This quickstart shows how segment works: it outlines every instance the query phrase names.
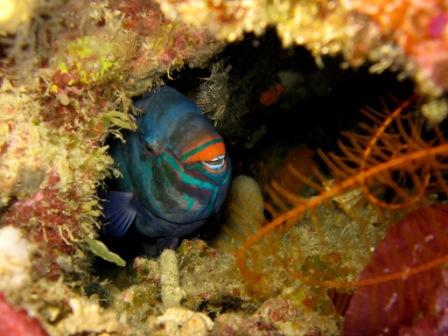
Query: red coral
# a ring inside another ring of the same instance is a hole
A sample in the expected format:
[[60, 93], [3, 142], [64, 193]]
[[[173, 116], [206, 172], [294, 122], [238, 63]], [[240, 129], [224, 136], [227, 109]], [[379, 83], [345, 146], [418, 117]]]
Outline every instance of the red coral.
[[12, 225], [26, 228], [28, 239], [40, 246], [39, 253], [41, 260], [35, 263], [35, 270], [38, 274], [46, 276], [51, 279], [56, 279], [60, 273], [60, 267], [56, 264], [56, 259], [59, 254], [72, 254], [75, 249], [74, 247], [63, 234], [63, 228], [67, 228], [74, 237], [79, 235], [80, 228], [75, 214], [77, 209], [67, 209], [67, 199], [76, 201], [78, 199], [75, 191], [63, 193], [60, 192], [57, 186], [59, 178], [56, 174], [51, 174], [48, 180], [47, 186], [38, 192], [32, 197], [22, 201], [18, 201], [7, 210], [2, 218], [2, 223], [6, 225]]
[[47, 334], [36, 319], [30, 317], [23, 309], [19, 310], [15, 308], [8, 303], [4, 297], [3, 293], [0, 293], [0, 335], [15, 336], [46, 336]]
[[131, 0], [125, 1], [117, 0], [113, 0], [109, 3], [111, 7], [120, 11], [124, 14], [125, 18], [124, 24], [124, 28], [132, 30], [141, 35], [146, 35], [150, 34], [163, 24], [167, 24], [167, 21], [160, 10], [160, 6], [157, 2], [149, 0]]
[[[385, 238], [378, 245], [371, 261], [361, 275], [360, 284], [365, 284], [353, 296], [345, 316], [344, 335], [396, 335], [401, 327], [402, 335], [423, 335], [418, 330], [432, 329], [430, 333], [424, 335], [446, 335], [447, 322], [446, 310], [448, 306], [448, 274], [438, 266], [447, 260], [448, 248], [448, 205], [430, 207], [421, 208], [409, 214], [390, 229]], [[419, 315], [425, 317], [414, 331], [410, 332], [405, 326], [412, 326]], [[439, 328], [443, 333], [436, 333]], [[440, 316], [432, 316], [436, 312]]]

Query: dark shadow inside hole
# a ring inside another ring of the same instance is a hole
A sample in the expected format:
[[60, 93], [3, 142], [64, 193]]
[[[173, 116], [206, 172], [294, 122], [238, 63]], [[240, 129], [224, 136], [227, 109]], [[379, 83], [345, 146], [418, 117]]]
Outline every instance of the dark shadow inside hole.
[[[292, 47], [283, 49], [274, 29], [268, 29], [264, 35], [259, 37], [249, 34], [242, 41], [229, 45], [209, 63], [223, 61], [225, 67], [229, 68], [228, 77], [229, 98], [226, 112], [229, 119], [234, 118], [238, 121], [217, 127], [225, 139], [232, 159], [234, 174], [251, 173], [251, 162], [272, 145], [295, 146], [303, 144], [311, 148], [321, 148], [327, 151], [335, 149], [335, 144], [341, 131], [353, 128], [362, 118], [360, 110], [367, 107], [379, 108], [382, 99], [394, 98], [404, 100], [412, 94], [414, 87], [412, 81], [397, 81], [397, 73], [387, 71], [381, 74], [370, 74], [368, 65], [355, 69], [342, 69], [342, 57], [322, 57], [323, 67], [319, 67], [311, 53], [303, 47]], [[198, 90], [201, 79], [209, 76], [210, 71], [206, 69], [188, 69], [175, 74], [174, 80], [167, 80], [167, 84], [175, 87], [182, 92], [190, 92]], [[268, 107], [260, 103], [260, 95], [279, 84], [284, 88], [277, 102]]]
[[[311, 53], [301, 46], [283, 49], [274, 29], [268, 29], [264, 35], [259, 37], [249, 34], [242, 41], [230, 44], [211, 60], [208, 67], [203, 68], [185, 69], [165, 78], [166, 84], [193, 98], [198, 95], [205, 78], [210, 77], [210, 68], [213, 63], [221, 62], [226, 72], [227, 98], [223, 122], [217, 124], [217, 128], [224, 138], [232, 161], [233, 175], [244, 174], [253, 175], [253, 164], [269, 147], [276, 146], [287, 148], [302, 145], [312, 148], [321, 148], [326, 151], [337, 149], [335, 145], [341, 131], [351, 129], [362, 119], [360, 109], [367, 107], [379, 107], [382, 98], [392, 96], [399, 100], [406, 99], [413, 91], [413, 84], [409, 81], [397, 81], [397, 73], [385, 72], [379, 75], [370, 73], [368, 65], [355, 69], [342, 69], [342, 57], [322, 57], [323, 67], [319, 67]], [[131, 259], [143, 251], [137, 242], [142, 239], [139, 235], [132, 232], [125, 238], [111, 244], [113, 250]], [[218, 215], [191, 236], [206, 239], [212, 237], [219, 228], [220, 219]], [[281, 85], [283, 91], [272, 104], [263, 104], [261, 96], [277, 85]]]

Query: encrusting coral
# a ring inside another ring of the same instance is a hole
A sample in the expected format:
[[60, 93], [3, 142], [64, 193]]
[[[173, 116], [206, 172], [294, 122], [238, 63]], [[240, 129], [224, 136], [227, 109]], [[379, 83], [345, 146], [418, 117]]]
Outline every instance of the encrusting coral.
[[[161, 76], [188, 63], [192, 65], [200, 64], [221, 47], [206, 31], [165, 19], [156, 3], [145, 1], [55, 1], [3, 1], [0, 6], [10, 6], [16, 12], [23, 3], [31, 5], [21, 11], [21, 15], [1, 22], [2, 43], [6, 52], [2, 54], [0, 98], [0, 189], [1, 225], [17, 227], [24, 231], [30, 244], [36, 251], [31, 260], [30, 272], [22, 276], [39, 280], [38, 291], [43, 304], [53, 299], [42, 288], [63, 277], [75, 287], [79, 287], [79, 279], [89, 280], [90, 248], [94, 245], [98, 230], [97, 219], [101, 212], [96, 194], [101, 181], [115, 173], [103, 141], [109, 133], [120, 137], [119, 128], [134, 129], [130, 96], [146, 91]], [[99, 309], [98, 303], [81, 297], [66, 286], [64, 295], [73, 301], [63, 304], [71, 314], [57, 323], [34, 307], [27, 293], [14, 297], [14, 304], [26, 305], [56, 334], [118, 332], [117, 318]], [[94, 320], [83, 329], [72, 329], [88, 310]], [[14, 293], [12, 282], [2, 290], [8, 297]], [[109, 322], [98, 320], [103, 315]]]
[[170, 18], [180, 18], [185, 22], [201, 27], [205, 27], [220, 39], [231, 41], [241, 38], [246, 31], [260, 34], [269, 26], [275, 26], [284, 46], [302, 45], [311, 50], [317, 60], [324, 55], [342, 54], [348, 66], [358, 66], [368, 61], [374, 62], [370, 69], [374, 72], [380, 72], [391, 68], [400, 71], [403, 76], [411, 76], [417, 81], [423, 93], [440, 96], [446, 88], [443, 75], [446, 71], [446, 46], [447, 42], [446, 25], [446, 4], [441, 0], [432, 0], [428, 3], [423, 4], [418, 1], [408, 0], [400, 0], [390, 6], [388, 1], [342, 1], [338, 2], [321, 0], [303, 2], [285, 0], [227, 1], [223, 0], [213, 1], [206, 0], [194, 1], [158, 0], [164, 13]]

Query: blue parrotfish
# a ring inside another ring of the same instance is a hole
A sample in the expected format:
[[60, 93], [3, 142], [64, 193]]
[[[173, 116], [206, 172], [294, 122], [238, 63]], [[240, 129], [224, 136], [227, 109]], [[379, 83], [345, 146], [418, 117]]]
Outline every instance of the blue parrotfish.
[[116, 167], [123, 175], [116, 180], [116, 187], [108, 192], [103, 203], [104, 220], [106, 233], [113, 236], [123, 236], [133, 224], [137, 232], [145, 236], [164, 241], [177, 241], [182, 237], [195, 231], [205, 223], [208, 218], [219, 210], [225, 200], [231, 176], [231, 167], [223, 139], [218, 133], [210, 121], [195, 103], [174, 89], [166, 86], [155, 89], [135, 102], [134, 105], [143, 111], [136, 119], [138, 129], [134, 132], [128, 132], [125, 136], [125, 142], [115, 142], [110, 149], [110, 153], [114, 160]]

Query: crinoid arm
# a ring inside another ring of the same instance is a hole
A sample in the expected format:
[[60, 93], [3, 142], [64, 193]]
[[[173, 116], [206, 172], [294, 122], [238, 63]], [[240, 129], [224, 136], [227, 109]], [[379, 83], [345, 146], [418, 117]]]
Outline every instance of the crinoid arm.
[[[301, 282], [320, 287], [348, 290], [396, 281], [404, 276], [404, 269], [396, 270], [381, 276], [367, 277], [357, 280], [361, 270], [368, 263], [371, 253], [386, 230], [396, 224], [396, 219], [411, 211], [428, 205], [428, 196], [448, 197], [447, 173], [448, 143], [442, 131], [436, 128], [429, 129], [420, 115], [414, 95], [389, 111], [365, 110], [364, 114], [370, 121], [361, 125], [358, 130], [342, 132], [343, 137], [338, 143], [339, 151], [329, 154], [319, 149], [318, 154], [326, 165], [332, 180], [321, 187], [317, 185], [327, 177], [319, 171], [316, 177], [304, 176], [296, 173], [296, 178], [320, 193], [315, 196], [307, 198], [298, 197], [279, 187], [280, 183], [271, 184], [271, 199], [277, 197], [283, 199], [282, 210], [274, 203], [264, 207], [273, 209], [274, 218], [244, 242], [237, 254], [238, 267], [255, 292], [261, 293], [281, 275], [285, 283]], [[336, 268], [322, 261], [327, 267], [334, 268], [323, 273], [311, 272], [304, 265], [312, 252], [315, 259], [336, 252], [342, 255], [340, 265]], [[444, 260], [444, 253], [436, 256], [422, 252], [427, 257], [421, 265], [412, 265], [411, 274], [422, 274], [440, 266], [440, 260]], [[348, 194], [356, 195], [343, 210], [349, 219], [338, 219], [338, 213], [332, 210], [322, 210], [322, 205], [345, 202], [342, 196]], [[353, 257], [351, 249], [363, 251], [364, 259], [355, 268], [349, 260]], [[337, 238], [352, 247], [338, 247]], [[313, 241], [311, 253], [308, 249], [306, 240]], [[412, 232], [406, 231], [406, 235], [412, 236]], [[401, 261], [395, 257], [390, 260]], [[332, 211], [330, 216], [326, 211]], [[264, 252], [269, 250], [269, 256]]]

